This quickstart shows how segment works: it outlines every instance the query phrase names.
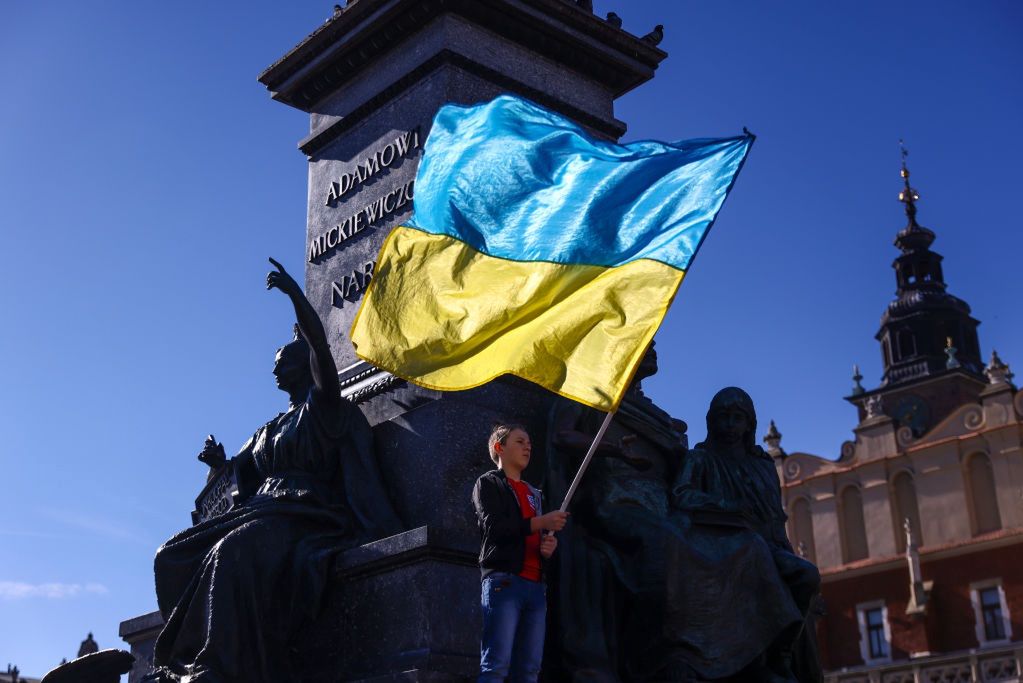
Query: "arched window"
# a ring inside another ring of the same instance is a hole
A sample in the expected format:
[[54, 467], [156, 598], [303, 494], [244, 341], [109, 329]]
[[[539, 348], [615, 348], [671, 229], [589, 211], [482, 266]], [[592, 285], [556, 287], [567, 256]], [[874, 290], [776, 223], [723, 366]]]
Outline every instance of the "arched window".
[[892, 488], [894, 496], [896, 547], [900, 553], [906, 550], [906, 535], [904, 527], [904, 520], [909, 519], [913, 531], [914, 539], [919, 547], [924, 544], [915, 485], [912, 476], [907, 472], [901, 472], [894, 477]]
[[869, 556], [861, 493], [857, 486], [848, 486], [841, 492], [840, 499], [842, 524], [841, 525], [843, 545], [843, 561], [847, 563], [866, 558]]
[[1001, 523], [996, 494], [995, 482], [991, 463], [986, 454], [978, 453], [970, 457], [967, 464], [968, 477], [974, 520], [975, 534], [981, 534], [1001, 529]]
[[793, 547], [798, 553], [801, 545], [805, 551], [807, 559], [816, 563], [812, 519], [809, 501], [805, 498], [799, 498], [792, 504], [791, 509], [790, 523], [791, 527], [790, 534]]

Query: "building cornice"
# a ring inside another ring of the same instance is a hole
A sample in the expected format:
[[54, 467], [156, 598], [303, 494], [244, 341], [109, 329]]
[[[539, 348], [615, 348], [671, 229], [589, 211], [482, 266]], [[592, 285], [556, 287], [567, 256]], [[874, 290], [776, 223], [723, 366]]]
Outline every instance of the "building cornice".
[[843, 397], [846, 401], [855, 405], [862, 403], [865, 399], [877, 395], [891, 393], [920, 388], [933, 383], [946, 381], [951, 378], [956, 377], [966, 380], [983, 388], [989, 384], [983, 378], [961, 367], [947, 370], [940, 373], [917, 379], [909, 380], [880, 387]]
[[[988, 533], [981, 536], [930, 546], [926, 546], [919, 549], [921, 565], [934, 561], [1023, 543], [1023, 526]], [[830, 584], [849, 579], [883, 572], [895, 569], [905, 569], [906, 558], [902, 554], [877, 558], [871, 558], [820, 570], [823, 583]]]

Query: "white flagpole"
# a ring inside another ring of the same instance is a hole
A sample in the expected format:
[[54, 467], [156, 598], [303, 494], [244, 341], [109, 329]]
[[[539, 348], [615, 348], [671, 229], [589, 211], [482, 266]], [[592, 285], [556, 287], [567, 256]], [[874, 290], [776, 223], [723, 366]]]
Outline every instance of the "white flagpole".
[[562, 512], [566, 511], [583, 475], [587, 468], [615, 414], [615, 410], [607, 414], [597, 433], [572, 482], [560, 508]]

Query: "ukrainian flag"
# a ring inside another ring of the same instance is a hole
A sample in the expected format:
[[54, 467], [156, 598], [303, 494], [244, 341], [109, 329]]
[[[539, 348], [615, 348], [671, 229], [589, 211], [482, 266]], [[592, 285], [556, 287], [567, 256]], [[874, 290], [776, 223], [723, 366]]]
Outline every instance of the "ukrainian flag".
[[602, 411], [615, 410], [729, 191], [752, 143], [753, 136], [663, 143], [649, 140], [623, 145], [596, 140], [566, 118], [513, 96], [502, 96], [488, 103], [469, 107], [446, 105], [436, 115], [416, 178], [413, 216], [407, 225], [393, 229], [381, 249], [373, 279], [353, 324], [351, 338], [359, 358], [419, 385], [440, 390], [468, 390], [508, 372]]

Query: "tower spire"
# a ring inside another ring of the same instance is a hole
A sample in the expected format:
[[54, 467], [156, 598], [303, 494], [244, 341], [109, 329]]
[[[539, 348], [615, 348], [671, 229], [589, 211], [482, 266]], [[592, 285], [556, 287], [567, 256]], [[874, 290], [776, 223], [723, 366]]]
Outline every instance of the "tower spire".
[[900, 139], [901, 165], [900, 174], [903, 180], [903, 188], [899, 194], [899, 201], [905, 205], [905, 212], [909, 222], [896, 236], [895, 244], [904, 254], [916, 251], [927, 250], [935, 238], [935, 234], [927, 228], [920, 225], [917, 221], [917, 211], [916, 202], [920, 199], [920, 195], [910, 184], [909, 178], [910, 174], [906, 161], [909, 152], [902, 139]]
[[908, 151], [902, 139], [899, 140], [901, 156], [901, 176], [904, 182], [904, 188], [899, 194], [899, 200], [905, 204], [905, 210], [909, 223], [906, 230], [909, 230], [920, 227], [916, 220], [916, 214], [917, 210], [915, 204], [920, 198], [916, 190], [910, 186], [909, 178], [910, 174], [907, 165], [906, 160], [908, 156]]
[[885, 369], [881, 386], [891, 386], [960, 369], [980, 379], [983, 366], [980, 356], [976, 329], [978, 322], [970, 316], [970, 308], [965, 302], [949, 293], [943, 275], [942, 256], [930, 248], [936, 236], [932, 230], [920, 225], [917, 219], [917, 205], [920, 195], [910, 183], [910, 173], [907, 163], [908, 151], [904, 142], [900, 140], [902, 187], [898, 197], [904, 207], [908, 222], [897, 234], [894, 245], [902, 252], [894, 261], [898, 298], [889, 304], [876, 338], [881, 341]]

